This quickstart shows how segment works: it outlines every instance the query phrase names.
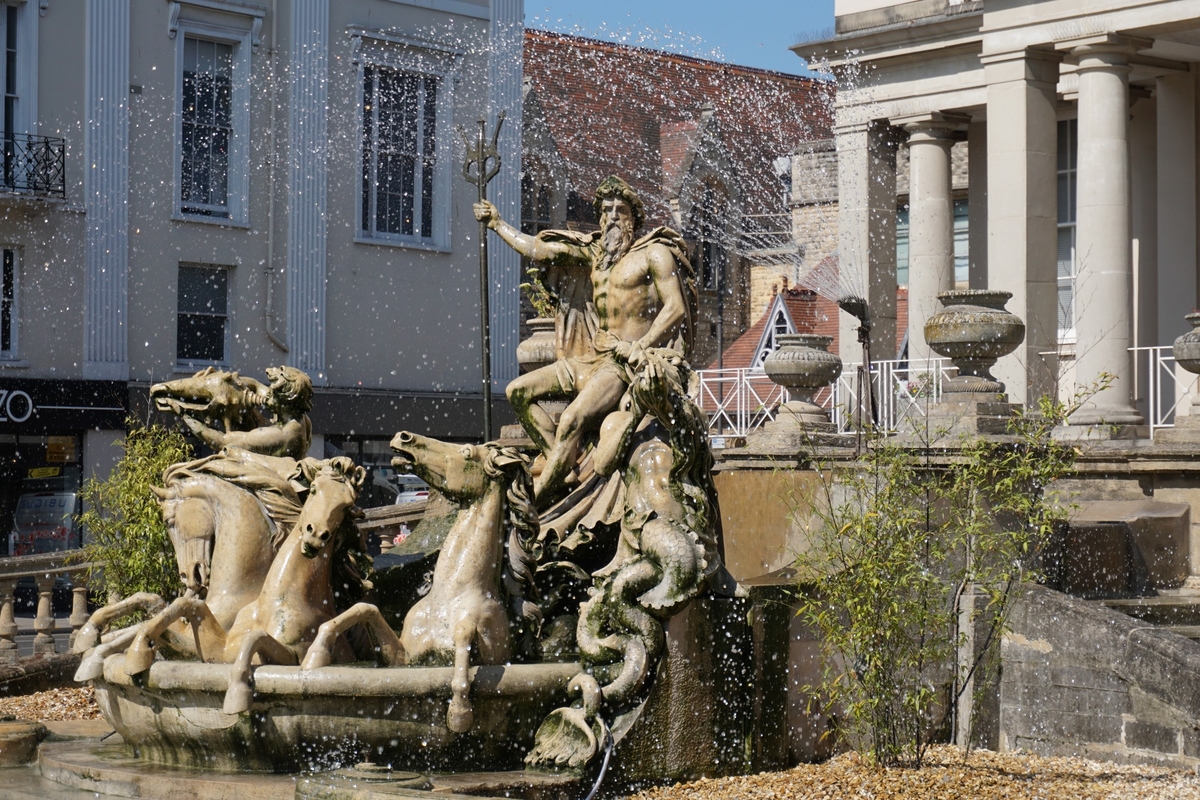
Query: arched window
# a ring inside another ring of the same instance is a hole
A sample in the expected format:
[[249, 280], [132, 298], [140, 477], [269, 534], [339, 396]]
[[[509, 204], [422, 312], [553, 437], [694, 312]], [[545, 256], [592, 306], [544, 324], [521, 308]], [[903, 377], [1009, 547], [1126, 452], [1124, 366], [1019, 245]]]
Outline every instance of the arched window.
[[727, 202], [723, 191], [711, 183], [705, 182], [700, 201], [693, 212], [693, 229], [697, 243], [697, 268], [702, 289], [712, 291], [724, 290], [728, 260], [726, 237]]
[[523, 172], [521, 180], [521, 229], [523, 233], [532, 235], [551, 227], [551, 191], [544, 181], [535, 179], [533, 171], [528, 169]]

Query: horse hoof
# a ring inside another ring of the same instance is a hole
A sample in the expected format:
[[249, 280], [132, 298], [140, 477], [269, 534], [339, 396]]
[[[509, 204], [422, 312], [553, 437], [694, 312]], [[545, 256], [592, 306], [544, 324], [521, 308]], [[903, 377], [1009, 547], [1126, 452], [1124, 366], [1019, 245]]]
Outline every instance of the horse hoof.
[[74, 676], [76, 682], [84, 682], [97, 679], [103, 675], [103, 658], [89, 657], [81, 662]]
[[89, 623], [79, 630], [72, 646], [72, 652], [82, 655], [99, 644], [100, 634], [98, 629]]
[[449, 707], [447, 715], [447, 726], [452, 732], [461, 734], [469, 731], [473, 724], [473, 710], [469, 703], [452, 700]]
[[222, 710], [226, 714], [240, 714], [249, 710], [252, 699], [252, 691], [248, 684], [241, 683], [234, 683], [227, 689]]
[[326, 648], [311, 647], [301, 665], [302, 671], [315, 669], [331, 665], [332, 660], [329, 652]]
[[143, 644], [137, 641], [126, 651], [124, 664], [126, 675], [133, 676], [148, 670], [153, 662], [155, 654], [153, 646]]

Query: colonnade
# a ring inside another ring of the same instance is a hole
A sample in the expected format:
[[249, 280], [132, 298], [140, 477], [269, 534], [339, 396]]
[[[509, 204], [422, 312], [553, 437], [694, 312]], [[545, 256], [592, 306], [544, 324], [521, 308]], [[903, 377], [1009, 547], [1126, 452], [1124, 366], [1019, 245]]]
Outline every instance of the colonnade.
[[[839, 159], [840, 254], [849, 271], [864, 273], [875, 324], [872, 349], [877, 358], [896, 349], [895, 308], [884, 296], [895, 293], [895, 225], [884, 218], [895, 213], [895, 149], [906, 139], [910, 154], [908, 355], [911, 361], [931, 357], [923, 335], [924, 321], [938, 309], [936, 294], [954, 287], [953, 208], [950, 149], [956, 140], [969, 139], [970, 165], [971, 287], [1011, 291], [1008, 308], [1022, 317], [1028, 327], [1025, 345], [995, 368], [1014, 402], [1028, 403], [1058, 390], [1058, 123], [1076, 93], [1078, 170], [1075, 209], [1075, 384], [1091, 387], [1105, 374], [1112, 380], [1072, 417], [1072, 424], [1143, 425], [1135, 404], [1131, 345], [1164, 344], [1187, 328], [1181, 317], [1196, 302], [1196, 71], [1163, 68], [1158, 78], [1157, 127], [1152, 126], [1150, 190], [1134, 185], [1131, 164], [1131, 64], [1150, 41], [1116, 34], [1100, 34], [1076, 40], [982, 56], [986, 102], [982, 107], [942, 110], [845, 124], [842, 113], [836, 130]], [[1136, 321], [1135, 270], [1142, 268], [1141, 305], [1163, 315], [1156, 326]], [[852, 337], [843, 335], [843, 358], [856, 359]], [[1152, 204], [1139, 223], [1132, 212], [1133, 203]], [[1138, 240], [1154, 245], [1136, 263]], [[1062, 74], [1074, 74], [1072, 82], [1061, 82]]]

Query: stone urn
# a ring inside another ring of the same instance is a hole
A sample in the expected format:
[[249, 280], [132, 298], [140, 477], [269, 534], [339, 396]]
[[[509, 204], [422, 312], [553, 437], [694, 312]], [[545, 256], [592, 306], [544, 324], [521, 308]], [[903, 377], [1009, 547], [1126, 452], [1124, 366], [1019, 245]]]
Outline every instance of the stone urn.
[[553, 363], [557, 360], [557, 350], [555, 330], [556, 320], [552, 317], [537, 317], [528, 320], [527, 324], [530, 331], [530, 336], [518, 344], [516, 352], [518, 363], [523, 372], [529, 372]]
[[[1200, 312], [1192, 312], [1184, 317], [1191, 324], [1192, 330], [1176, 338], [1173, 344], [1172, 353], [1176, 363], [1185, 370], [1192, 373], [1200, 374]], [[1194, 393], [1192, 400], [1192, 416], [1200, 414], [1200, 393]]]
[[842, 372], [842, 359], [826, 350], [833, 340], [830, 336], [811, 334], [783, 334], [778, 337], [778, 348], [764, 360], [764, 371], [773, 382], [787, 389], [791, 399], [781, 407], [775, 421], [782, 424], [798, 423], [802, 426], [826, 425], [830, 423], [828, 415], [814, 400], [815, 393], [834, 382]]
[[1003, 383], [995, 379], [989, 371], [999, 358], [1013, 352], [1025, 338], [1025, 326], [1021, 319], [1005, 309], [1005, 304], [1012, 296], [1011, 292], [993, 290], [975, 289], [944, 292], [937, 295], [944, 308], [927, 320], [924, 329], [925, 340], [937, 354], [950, 358], [958, 371], [958, 376], [943, 383], [943, 393], [971, 393], [1002, 394], [1005, 388]]

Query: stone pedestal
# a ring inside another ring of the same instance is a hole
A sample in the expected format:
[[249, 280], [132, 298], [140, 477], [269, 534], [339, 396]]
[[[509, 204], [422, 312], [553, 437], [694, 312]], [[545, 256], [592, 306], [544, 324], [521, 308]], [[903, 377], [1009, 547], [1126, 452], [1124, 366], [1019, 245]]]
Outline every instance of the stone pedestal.
[[914, 431], [918, 435], [927, 432], [931, 440], [966, 435], [1008, 435], [1010, 421], [1023, 407], [1019, 404], [1010, 403], [1006, 394], [998, 392], [948, 392], [943, 394], [941, 401], [930, 406], [926, 417], [914, 420], [914, 425], [921, 425], [926, 431]]

